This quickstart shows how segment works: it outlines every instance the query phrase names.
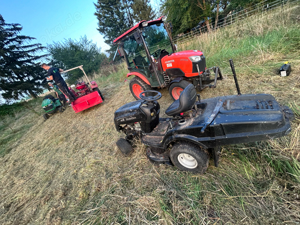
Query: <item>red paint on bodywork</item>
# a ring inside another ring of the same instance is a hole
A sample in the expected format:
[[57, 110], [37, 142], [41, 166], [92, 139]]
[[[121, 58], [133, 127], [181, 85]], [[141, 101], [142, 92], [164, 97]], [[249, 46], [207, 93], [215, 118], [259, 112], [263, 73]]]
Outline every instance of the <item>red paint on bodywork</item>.
[[145, 22], [147, 20], [143, 20], [141, 21], [133, 27], [124, 33], [113, 41], [115, 44], [117, 42], [128, 34], [130, 33], [139, 27], [141, 23]]
[[128, 73], [127, 76], [128, 77], [132, 76], [133, 75], [137, 76], [141, 79], [147, 84], [150, 85], [150, 83], [147, 78], [143, 75], [137, 72], [130, 72], [132, 73]]
[[[135, 30], [136, 29], [140, 27], [143, 22], [146, 22], [146, 20], [143, 20], [141, 21], [133, 27], [124, 33], [113, 41], [115, 43], [117, 42], [124, 37]], [[160, 18], [155, 20], [149, 21], [148, 20], [148, 25], [151, 25], [156, 23], [160, 23], [162, 22], [162, 18], [165, 16], [161, 16]]]
[[80, 97], [73, 102], [71, 103], [73, 110], [77, 113], [94, 106], [103, 102], [102, 98], [101, 97], [98, 92], [99, 91], [94, 91], [89, 94], [85, 95], [81, 97]]
[[[192, 70], [193, 66], [192, 61], [188, 58], [191, 56], [200, 56], [204, 54], [201, 51], [197, 50], [186, 50], [188, 51], [183, 51], [174, 53], [169, 56], [168, 55], [162, 58], [161, 61], [162, 66], [164, 71], [168, 70], [166, 69], [178, 68], [182, 70], [185, 74], [186, 77], [189, 77], [198, 76], [198, 73], [192, 73]], [[203, 72], [204, 71], [199, 72], [202, 74]]]

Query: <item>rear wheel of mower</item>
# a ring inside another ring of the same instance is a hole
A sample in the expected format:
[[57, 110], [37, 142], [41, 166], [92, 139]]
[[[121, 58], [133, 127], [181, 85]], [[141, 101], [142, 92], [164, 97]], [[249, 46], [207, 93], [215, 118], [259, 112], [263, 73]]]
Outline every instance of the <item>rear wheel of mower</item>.
[[186, 142], [179, 142], [173, 145], [170, 153], [170, 157], [172, 162], [178, 169], [191, 172], [198, 173], [202, 174], [206, 172], [208, 165], [209, 161], [209, 157], [207, 153], [202, 149], [198, 146], [194, 144]]
[[44, 119], [46, 120], [50, 117], [49, 116], [48, 114], [43, 114]]
[[120, 138], [116, 143], [116, 144], [119, 149], [125, 156], [132, 152], [133, 150], [133, 149], [131, 145], [128, 141], [123, 138]]
[[169, 93], [174, 100], [180, 99], [179, 98], [179, 97], [181, 93], [190, 83], [190, 82], [184, 80], [180, 81], [181, 82], [171, 84], [169, 88]]
[[141, 79], [138, 77], [133, 77], [135, 78], [131, 79], [129, 84], [130, 90], [135, 99], [140, 100], [140, 96], [139, 98], [140, 93], [144, 91], [151, 90], [151, 86], [147, 84]]
[[99, 89], [100, 88], [94, 88], [93, 91], [97, 91], [104, 102], [104, 97], [103, 96]]

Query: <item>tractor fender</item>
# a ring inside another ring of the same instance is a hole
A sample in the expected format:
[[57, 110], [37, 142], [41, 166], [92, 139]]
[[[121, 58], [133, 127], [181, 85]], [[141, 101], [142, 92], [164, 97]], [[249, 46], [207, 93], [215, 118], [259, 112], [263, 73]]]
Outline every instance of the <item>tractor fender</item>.
[[174, 79], [169, 83], [169, 87], [174, 83], [178, 83], [183, 80], [185, 79], [182, 77], [178, 77]]
[[150, 82], [149, 81], [145, 76], [145, 75], [142, 74], [137, 72], [131, 72], [127, 74], [127, 77], [129, 77], [133, 75], [139, 77], [141, 79], [147, 84], [151, 86]]
[[[200, 142], [202, 138], [198, 138], [194, 136], [190, 135], [180, 134], [176, 134], [178, 135], [173, 135], [166, 139], [164, 143], [164, 147], [165, 149], [172, 143], [178, 141], [185, 141], [193, 143], [205, 149], [209, 149], [207, 148], [209, 147]], [[202, 139], [207, 139], [207, 137], [206, 137]]]
[[91, 81], [90, 83], [91, 85], [91, 89], [97, 88], [98, 86], [96, 82], [95, 81]]

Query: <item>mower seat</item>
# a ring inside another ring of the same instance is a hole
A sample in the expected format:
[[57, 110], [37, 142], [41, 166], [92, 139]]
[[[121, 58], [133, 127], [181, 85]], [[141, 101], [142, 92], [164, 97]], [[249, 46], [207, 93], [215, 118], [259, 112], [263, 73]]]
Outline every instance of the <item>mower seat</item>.
[[191, 109], [195, 104], [197, 96], [196, 90], [193, 84], [189, 84], [181, 93], [178, 100], [175, 100], [168, 108], [165, 112], [168, 116], [175, 116], [179, 114], [187, 111]]

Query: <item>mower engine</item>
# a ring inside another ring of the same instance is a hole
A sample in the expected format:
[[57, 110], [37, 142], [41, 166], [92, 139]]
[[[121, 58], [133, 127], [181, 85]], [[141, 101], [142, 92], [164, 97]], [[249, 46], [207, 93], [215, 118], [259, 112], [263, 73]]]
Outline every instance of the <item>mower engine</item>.
[[119, 132], [121, 130], [129, 137], [133, 137], [137, 135], [139, 136], [143, 133], [149, 133], [157, 126], [159, 122], [159, 118], [160, 106], [157, 101], [150, 102], [139, 100], [129, 103], [128, 103], [118, 109], [115, 113], [115, 118], [114, 120], [116, 128]]
[[76, 89], [79, 91], [75, 93], [78, 95], [79, 96], [83, 96], [88, 94], [92, 92], [91, 91], [88, 85], [83, 81], [82, 82], [78, 82], [76, 85]]

